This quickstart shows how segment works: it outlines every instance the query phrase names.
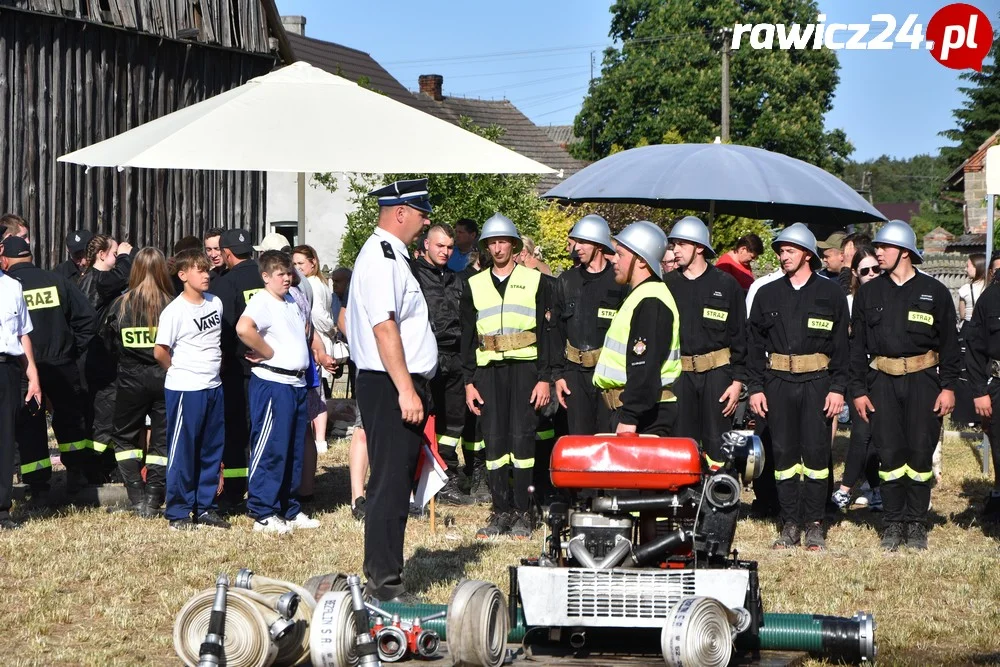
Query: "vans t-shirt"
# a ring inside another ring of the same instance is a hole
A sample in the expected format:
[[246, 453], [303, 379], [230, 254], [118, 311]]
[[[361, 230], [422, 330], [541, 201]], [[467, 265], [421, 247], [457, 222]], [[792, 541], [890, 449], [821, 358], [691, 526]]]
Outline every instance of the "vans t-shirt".
[[210, 293], [203, 293], [204, 301], [200, 304], [192, 304], [181, 295], [176, 298], [161, 312], [155, 343], [171, 348], [171, 366], [168, 370], [165, 381], [165, 388], [174, 391], [195, 391], [217, 387], [221, 384], [220, 376], [221, 354], [220, 342], [222, 306], [220, 300]]

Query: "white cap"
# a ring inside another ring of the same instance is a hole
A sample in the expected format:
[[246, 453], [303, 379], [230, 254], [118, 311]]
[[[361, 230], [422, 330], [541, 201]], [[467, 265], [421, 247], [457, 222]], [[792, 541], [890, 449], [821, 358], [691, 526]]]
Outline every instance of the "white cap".
[[270, 232], [262, 240], [260, 245], [253, 246], [253, 250], [260, 252], [272, 250], [281, 250], [292, 247], [285, 236], [277, 232]]

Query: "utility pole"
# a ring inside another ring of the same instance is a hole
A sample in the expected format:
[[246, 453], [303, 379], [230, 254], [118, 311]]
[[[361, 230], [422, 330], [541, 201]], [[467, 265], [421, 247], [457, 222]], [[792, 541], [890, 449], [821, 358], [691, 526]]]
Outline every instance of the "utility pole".
[[721, 139], [723, 143], [729, 143], [730, 139], [730, 100], [729, 96], [730, 88], [730, 75], [729, 68], [730, 48], [729, 29], [722, 29], [722, 49], [721, 88]]

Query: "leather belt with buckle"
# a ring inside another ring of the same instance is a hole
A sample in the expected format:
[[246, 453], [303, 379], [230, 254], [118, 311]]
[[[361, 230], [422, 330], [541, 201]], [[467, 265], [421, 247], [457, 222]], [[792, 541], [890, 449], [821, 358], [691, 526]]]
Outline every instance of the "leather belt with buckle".
[[573, 346], [567, 341], [565, 348], [565, 358], [572, 363], [588, 368], [592, 368], [596, 366], [601, 352], [600, 348], [588, 350], [581, 350]]
[[682, 355], [681, 360], [682, 370], [686, 372], [702, 373], [728, 365], [730, 362], [731, 354], [729, 348], [723, 348], [703, 354], [695, 355]]
[[479, 348], [482, 351], [497, 352], [506, 352], [524, 348], [535, 344], [536, 340], [536, 333], [531, 331], [512, 334], [490, 335], [482, 335], [479, 339]]
[[895, 358], [882, 356], [877, 356], [870, 362], [870, 367], [892, 376], [900, 376], [919, 372], [937, 366], [939, 359], [938, 352], [931, 350], [924, 354], [908, 357]]
[[821, 353], [817, 353], [802, 355], [789, 355], [772, 353], [769, 358], [769, 369], [786, 372], [794, 374], [813, 372], [825, 370], [829, 367], [830, 358], [826, 355]]
[[[623, 404], [620, 399], [623, 389], [608, 389], [602, 391], [601, 396], [604, 403], [609, 409], [614, 410], [620, 408]], [[661, 391], [659, 402], [674, 400], [675, 396], [671, 390], [666, 388]]]

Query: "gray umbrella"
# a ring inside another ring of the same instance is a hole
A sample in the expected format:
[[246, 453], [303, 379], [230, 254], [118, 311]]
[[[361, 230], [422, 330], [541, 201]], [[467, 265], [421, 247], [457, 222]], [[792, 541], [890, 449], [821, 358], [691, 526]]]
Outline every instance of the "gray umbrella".
[[636, 203], [659, 207], [695, 210], [786, 222], [801, 221], [814, 224], [843, 226], [850, 224], [886, 220], [882, 214], [844, 182], [820, 168], [797, 159], [759, 148], [727, 144], [667, 144], [635, 148], [612, 155], [586, 167], [546, 193], [544, 197], [573, 203], [594, 202]]

